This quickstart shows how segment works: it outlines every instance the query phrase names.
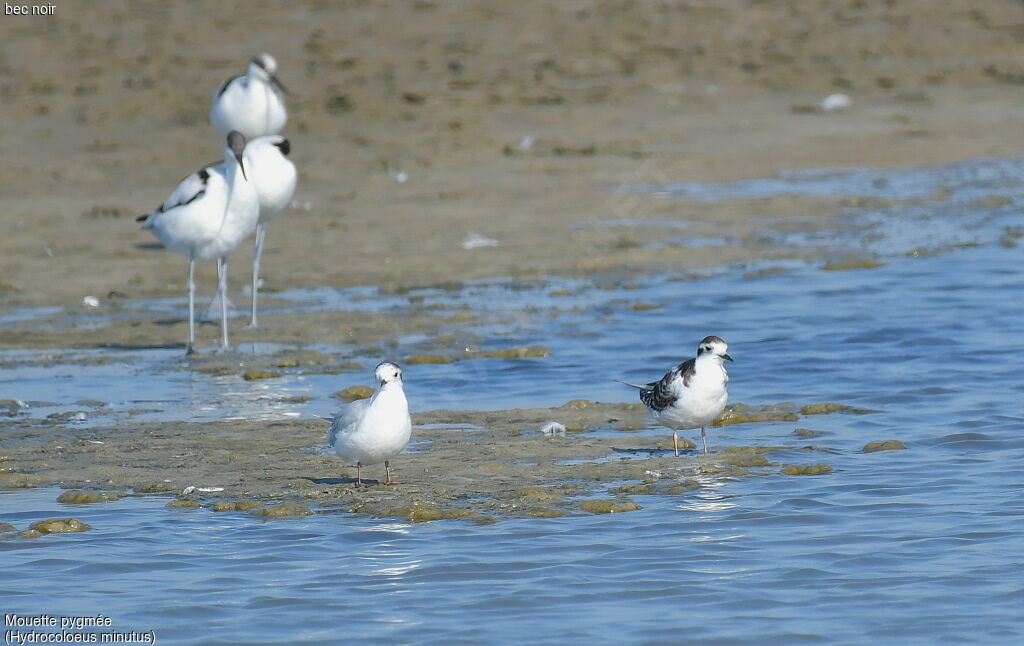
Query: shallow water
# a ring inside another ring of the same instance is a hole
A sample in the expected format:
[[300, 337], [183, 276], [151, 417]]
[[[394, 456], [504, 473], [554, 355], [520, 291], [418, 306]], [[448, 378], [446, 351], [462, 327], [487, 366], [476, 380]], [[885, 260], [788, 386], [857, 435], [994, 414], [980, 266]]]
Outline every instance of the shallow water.
[[[1021, 250], [1012, 234], [1019, 223], [1017, 161], [984, 160], [973, 165], [805, 174], [815, 191], [898, 191], [898, 197], [932, 196], [920, 203], [850, 210], [845, 231], [871, 229], [855, 243], [886, 265], [838, 272], [790, 262], [784, 272], [745, 277], [759, 267], [725, 267], [706, 278], [666, 275], [633, 280], [629, 289], [610, 281], [486, 282], [396, 296], [362, 289], [357, 307], [384, 311], [416, 305], [481, 312], [480, 322], [465, 327], [487, 348], [543, 343], [552, 356], [532, 359], [479, 359], [405, 369], [413, 409], [553, 406], [575, 398], [626, 402], [636, 395], [611, 379], [656, 379], [711, 332], [730, 341], [731, 400], [753, 404], [834, 401], [876, 411], [865, 415], [836, 414], [708, 430], [711, 448], [756, 444], [789, 447], [771, 456], [783, 464], [825, 464], [834, 470], [825, 476], [787, 476], [767, 469], [759, 477], [707, 480], [705, 488], [678, 496], [633, 496], [644, 510], [620, 514], [504, 521], [488, 527], [447, 520], [418, 525], [340, 514], [267, 522], [236, 514], [166, 510], [160, 497], [84, 506], [62, 505], [51, 490], [0, 494], [0, 520], [22, 527], [43, 517], [75, 516], [95, 527], [87, 533], [0, 541], [5, 612], [109, 615], [118, 629], [155, 630], [159, 639], [196, 644], [358, 640], [427, 643], [531, 642], [764, 644], [769, 643], [1010, 643], [1024, 635], [1024, 535], [1024, 366]], [[178, 351], [92, 351], [111, 361], [100, 365], [62, 364], [57, 349], [55, 361], [0, 373], [0, 387], [19, 399], [40, 401], [18, 415], [88, 410], [81, 427], [116, 419], [204, 419], [325, 414], [338, 405], [329, 393], [367, 380], [365, 374], [317, 375], [286, 371], [281, 379], [253, 382], [180, 370]], [[344, 294], [317, 290], [289, 294], [297, 308], [346, 308]], [[801, 183], [788, 177], [740, 187], [746, 195]], [[899, 438], [909, 450], [863, 453], [864, 443]], [[402, 339], [396, 355], [414, 354], [425, 338]], [[116, 387], [126, 365], [134, 372], [132, 391]], [[735, 195], [735, 183], [702, 186], [725, 197]], [[281, 403], [286, 394], [309, 394], [309, 402]], [[792, 435], [798, 425], [821, 433], [811, 438]], [[74, 404], [93, 397], [109, 403], [101, 408]]]

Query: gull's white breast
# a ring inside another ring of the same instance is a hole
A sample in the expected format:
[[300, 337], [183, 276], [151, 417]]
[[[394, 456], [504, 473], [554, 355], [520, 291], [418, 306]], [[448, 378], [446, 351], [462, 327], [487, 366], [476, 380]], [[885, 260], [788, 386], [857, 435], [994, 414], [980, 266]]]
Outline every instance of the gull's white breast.
[[359, 463], [364, 466], [380, 463], [397, 455], [406, 447], [411, 436], [411, 422], [406, 397], [400, 385], [392, 384], [379, 391], [372, 399], [352, 403], [334, 419], [329, 434], [335, 434], [333, 446], [339, 457], [351, 464]]
[[684, 386], [682, 378], [678, 379], [675, 385], [676, 399], [673, 404], [658, 414], [660, 421], [673, 428], [683, 429], [707, 426], [723, 412], [728, 399], [728, 375], [723, 365], [708, 362], [698, 363], [688, 386]]

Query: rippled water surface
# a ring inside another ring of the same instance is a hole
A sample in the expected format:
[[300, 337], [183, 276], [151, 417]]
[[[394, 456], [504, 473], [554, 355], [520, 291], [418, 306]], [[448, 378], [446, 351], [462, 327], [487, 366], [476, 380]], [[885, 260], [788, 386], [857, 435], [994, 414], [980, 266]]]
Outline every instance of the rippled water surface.
[[[409, 366], [406, 373], [413, 408], [503, 408], [556, 405], [577, 397], [620, 402], [635, 396], [612, 379], [651, 380], [691, 351], [702, 336], [713, 332], [730, 341], [731, 400], [751, 404], [836, 401], [877, 412], [710, 429], [711, 446], [768, 445], [786, 447], [771, 457], [784, 464], [826, 464], [834, 470], [825, 476], [786, 476], [775, 467], [742, 479], [706, 478], [704, 488], [678, 496], [635, 496], [644, 509], [630, 513], [505, 521], [484, 527], [456, 520], [413, 525], [338, 513], [266, 522], [238, 514], [167, 510], [159, 496], [86, 506], [61, 505], [52, 490], [0, 494], [0, 520], [22, 527], [40, 518], [72, 515], [95, 527], [86, 533], [0, 541], [4, 612], [109, 615], [121, 630], [154, 630], [161, 641], [202, 644], [360, 641], [367, 643], [694, 643], [711, 644], [1016, 643], [1024, 634], [1024, 298], [1018, 198], [1017, 162], [988, 162], [908, 170], [813, 173], [758, 182], [676, 186], [670, 192], [706, 193], [705, 199], [793, 190], [862, 194], [889, 190], [891, 198], [931, 196], [923, 203], [852, 210], [848, 217], [874, 234], [859, 241], [883, 266], [832, 272], [796, 263], [754, 276], [758, 267], [726, 267], [708, 277], [651, 276], [621, 290], [597, 280], [523, 284], [495, 281], [398, 297], [362, 290], [358, 307], [386, 311], [417, 302], [484, 312], [471, 329], [487, 346], [545, 344], [551, 357], [521, 360], [477, 359], [450, 364]], [[87, 416], [70, 424], [88, 426], [96, 412], [77, 402], [95, 397], [108, 403], [101, 418], [199, 419], [323, 415], [337, 404], [327, 395], [366, 376], [289, 374], [271, 384], [180, 371], [177, 351], [99, 352], [111, 363], [69, 367], [57, 349], [53, 361], [0, 374], [3, 391], [34, 404], [23, 415], [82, 410]], [[302, 307], [344, 308], [344, 294], [318, 290], [289, 294]], [[863, 453], [865, 443], [893, 439], [904, 442], [908, 450]], [[130, 387], [116, 386], [127, 365], [136, 377]], [[286, 394], [309, 394], [309, 402], [281, 404]], [[809, 438], [792, 434], [799, 424], [819, 433]], [[423, 340], [410, 337], [397, 352], [411, 351]]]

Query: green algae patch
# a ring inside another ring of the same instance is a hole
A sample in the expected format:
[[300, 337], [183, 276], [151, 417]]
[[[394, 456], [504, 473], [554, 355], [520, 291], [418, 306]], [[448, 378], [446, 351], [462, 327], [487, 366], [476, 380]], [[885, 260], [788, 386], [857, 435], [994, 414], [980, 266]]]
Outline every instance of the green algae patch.
[[799, 419], [794, 406], [790, 404], [780, 404], [755, 407], [740, 403], [729, 405], [720, 417], [714, 421], [712, 427], [723, 427], [747, 423], [781, 421], [795, 421]]
[[[346, 361], [334, 365], [333, 367], [327, 368], [322, 368], [315, 370], [305, 371], [305, 374], [340, 374], [357, 371], [361, 371], [367, 368], [358, 362]], [[282, 366], [278, 365], [278, 367], [288, 367], [286, 366]]]
[[828, 465], [790, 465], [782, 468], [782, 473], [788, 475], [817, 475], [832, 473], [832, 467]]
[[725, 463], [719, 464], [704, 464], [699, 467], [699, 473], [707, 475], [713, 475], [727, 477], [736, 477], [746, 475], [749, 473], [746, 469]]
[[42, 534], [67, 533], [82, 532], [91, 529], [91, 526], [75, 518], [54, 518], [35, 522], [30, 525], [30, 529], [38, 532]]
[[261, 504], [255, 501], [215, 501], [210, 507], [213, 512], [230, 512], [247, 511], [262, 507]]
[[544, 346], [538, 345], [532, 345], [513, 348], [485, 350], [478, 353], [478, 356], [488, 358], [506, 358], [510, 359], [523, 358], [531, 358], [548, 357], [551, 353], [550, 349]]
[[282, 376], [280, 372], [272, 370], [256, 369], [249, 369], [244, 372], [242, 376], [244, 380], [249, 381], [267, 379], [278, 378]]
[[618, 492], [623, 494], [646, 495], [655, 493], [655, 488], [654, 484], [648, 483], [643, 484], [628, 484], [620, 486], [617, 490]]
[[805, 452], [821, 452], [825, 453], [836, 454], [841, 453], [838, 450], [831, 448], [818, 445], [808, 445], [797, 448], [797, 450]]
[[870, 453], [882, 451], [902, 450], [906, 450], [907, 448], [900, 440], [888, 440], [886, 441], [881, 441], [871, 442], [867, 444], [862, 448], [862, 452], [866, 453]]
[[466, 518], [474, 515], [472, 511], [461, 509], [445, 509], [433, 505], [416, 503], [407, 507], [397, 507], [386, 509], [374, 514], [379, 516], [404, 518], [412, 522], [425, 522], [437, 520]]
[[570, 410], [582, 410], [587, 409], [591, 407], [591, 401], [584, 399], [574, 399], [564, 404], [559, 408]]
[[0, 533], [12, 532], [16, 532], [17, 528], [13, 525], [9, 523], [5, 522], [0, 522]]
[[173, 508], [200, 508], [201, 506], [198, 502], [190, 500], [174, 500], [167, 503], [166, 507]]
[[631, 500], [599, 499], [591, 499], [580, 502], [579, 509], [595, 514], [605, 514], [632, 511], [642, 509], [642, 507]]
[[634, 303], [631, 307], [632, 310], [637, 311], [647, 311], [659, 309], [661, 308], [661, 305], [654, 304], [642, 302], [637, 302], [639, 303]]
[[362, 385], [356, 385], [344, 389], [334, 394], [344, 401], [349, 402], [372, 397], [374, 390], [370, 387]]
[[289, 517], [305, 516], [313, 513], [309, 507], [303, 504], [292, 501], [286, 501], [274, 506], [256, 509], [249, 511], [251, 515], [268, 518]]
[[646, 427], [645, 423], [634, 421], [623, 421], [615, 424], [614, 428], [617, 430], [627, 432], [640, 430]]
[[179, 490], [180, 488], [168, 483], [147, 483], [134, 487], [135, 493], [142, 494], [165, 493]]
[[124, 492], [106, 491], [70, 490], [61, 494], [57, 499], [58, 502], [72, 504], [85, 504], [101, 502], [107, 502], [117, 500], [125, 496]]
[[676, 482], [666, 486], [663, 490], [665, 494], [672, 495], [679, 495], [689, 491], [693, 491], [702, 488], [702, 484], [698, 480], [689, 479], [681, 482]]
[[801, 407], [800, 412], [803, 415], [809, 415], [828, 414], [836, 412], [847, 412], [857, 414], [867, 414], [875, 411], [855, 407], [834, 402], [822, 402], [824, 403], [809, 404]]
[[453, 358], [437, 354], [419, 354], [410, 356], [405, 359], [405, 363], [411, 365], [419, 365], [424, 364], [428, 365], [437, 364], [450, 364], [456, 362]]
[[[679, 435], [678, 440], [678, 446], [680, 450], [692, 450], [696, 449], [696, 443], [688, 438]], [[659, 448], [667, 450], [674, 450], [673, 442], [670, 434], [668, 437], [659, 441]]]
[[871, 269], [883, 267], [885, 264], [872, 259], [851, 259], [826, 263], [822, 268], [824, 271], [843, 271], [863, 269]]
[[717, 461], [721, 463], [739, 467], [757, 467], [768, 466], [769, 462], [758, 450], [748, 447], [730, 447], [718, 453], [715, 457]]
[[809, 404], [801, 407], [800, 412], [803, 415], [810, 415], [829, 414], [835, 412], [848, 411], [853, 410], [852, 406], [841, 404], [834, 402], [823, 402], [825, 403]]
[[798, 428], [793, 431], [793, 434], [799, 437], [804, 438], [810, 438], [817, 437], [823, 434], [823, 432], [815, 430], [800, 428]]
[[38, 530], [31, 529], [27, 529], [22, 531], [17, 534], [18, 537], [23, 538], [36, 538], [46, 535]]
[[563, 516], [566, 514], [566, 510], [540, 507], [531, 507], [522, 512], [524, 516], [535, 518], [555, 518]]
[[516, 499], [523, 503], [529, 504], [530, 503], [536, 504], [541, 503], [548, 504], [560, 502], [564, 499], [564, 495], [560, 492], [546, 488], [527, 488], [515, 492], [510, 495], [510, 498]]

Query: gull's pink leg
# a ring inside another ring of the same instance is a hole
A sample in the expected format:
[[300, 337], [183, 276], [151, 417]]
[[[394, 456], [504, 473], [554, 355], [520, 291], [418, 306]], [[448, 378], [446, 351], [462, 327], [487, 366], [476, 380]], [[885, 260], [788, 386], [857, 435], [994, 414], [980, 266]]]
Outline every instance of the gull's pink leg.
[[386, 471], [386, 485], [394, 485], [401, 484], [400, 482], [392, 480], [390, 472], [389, 460], [385, 460], [384, 464]]

